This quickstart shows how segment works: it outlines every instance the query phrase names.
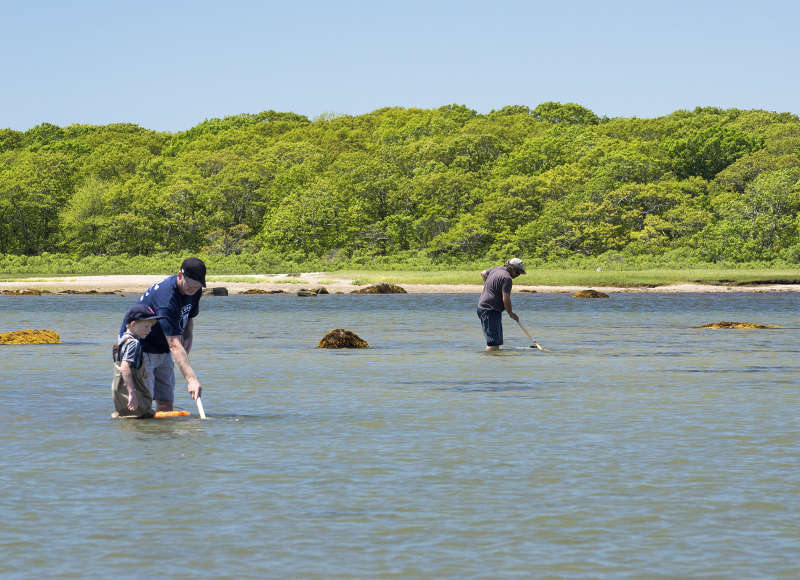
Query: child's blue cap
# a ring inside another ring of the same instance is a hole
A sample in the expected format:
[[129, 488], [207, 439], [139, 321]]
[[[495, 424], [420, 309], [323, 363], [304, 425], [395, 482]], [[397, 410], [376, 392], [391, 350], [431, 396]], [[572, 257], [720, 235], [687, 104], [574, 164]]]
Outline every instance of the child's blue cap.
[[152, 308], [152, 307], [141, 304], [136, 304], [127, 311], [124, 318], [124, 324], [127, 326], [130, 322], [146, 320], [154, 320], [166, 318], [163, 316], [158, 316]]

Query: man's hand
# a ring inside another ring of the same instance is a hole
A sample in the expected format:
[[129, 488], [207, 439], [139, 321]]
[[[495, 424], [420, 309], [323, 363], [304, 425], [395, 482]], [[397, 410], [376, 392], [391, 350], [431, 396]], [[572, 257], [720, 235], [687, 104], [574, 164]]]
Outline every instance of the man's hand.
[[194, 378], [187, 381], [187, 389], [189, 393], [195, 401], [201, 396], [202, 390], [202, 386], [196, 378]]
[[509, 315], [514, 321], [519, 322], [519, 317], [513, 312], [508, 312]]
[[138, 406], [138, 400], [135, 391], [128, 389], [128, 403], [127, 407], [130, 412], [135, 412]]

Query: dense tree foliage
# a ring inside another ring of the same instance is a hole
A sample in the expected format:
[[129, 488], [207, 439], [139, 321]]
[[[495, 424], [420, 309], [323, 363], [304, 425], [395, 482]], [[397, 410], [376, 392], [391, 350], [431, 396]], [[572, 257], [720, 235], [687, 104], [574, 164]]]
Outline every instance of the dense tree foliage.
[[60, 127], [45, 123], [24, 132], [0, 129], [0, 253], [32, 256], [47, 252], [83, 256], [109, 254], [152, 255], [162, 252], [198, 252], [227, 255], [265, 252], [292, 260], [324, 257], [352, 261], [391, 258], [460, 261], [516, 255], [549, 259], [617, 253], [621, 256], [674, 255], [705, 261], [799, 260], [800, 252], [800, 119], [792, 114], [703, 107], [653, 119], [601, 118], [582, 106], [550, 102], [535, 107], [511, 106], [483, 115], [457, 104], [433, 110], [386, 108], [361, 116], [330, 116], [312, 121], [300, 115], [272, 111], [207, 120], [181, 134], [160, 133], [129, 124]]

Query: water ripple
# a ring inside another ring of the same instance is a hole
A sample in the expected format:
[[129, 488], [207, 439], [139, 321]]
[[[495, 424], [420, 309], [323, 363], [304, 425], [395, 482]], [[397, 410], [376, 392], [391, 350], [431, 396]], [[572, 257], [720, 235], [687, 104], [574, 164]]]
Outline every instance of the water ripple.
[[[191, 359], [203, 384], [207, 420], [112, 421], [108, 346], [130, 297], [43, 297], [0, 301], [0, 318], [5, 328], [49, 327], [61, 332], [64, 344], [0, 349], [0, 510], [3, 577], [137, 577], [331, 578], [662, 577], [790, 578], [799, 576], [797, 512], [800, 508], [800, 418], [796, 377], [800, 339], [793, 330], [770, 333], [699, 332], [688, 327], [715, 320], [746, 319], [800, 329], [800, 298], [790, 295], [615, 295], [605, 302], [576, 301], [565, 295], [515, 295], [515, 309], [551, 354], [528, 349], [529, 339], [507, 324], [505, 352], [485, 355], [471, 295], [375, 297], [336, 295], [309, 302], [284, 296], [204, 298]], [[369, 350], [329, 352], [314, 348], [325, 331], [349, 327], [375, 346]], [[195, 409], [180, 378], [176, 404]]]

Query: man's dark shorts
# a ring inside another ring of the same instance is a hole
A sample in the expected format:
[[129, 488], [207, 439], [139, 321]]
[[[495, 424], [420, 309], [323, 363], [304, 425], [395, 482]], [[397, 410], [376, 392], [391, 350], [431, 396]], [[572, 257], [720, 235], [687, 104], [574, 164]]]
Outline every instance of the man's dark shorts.
[[477, 314], [481, 322], [483, 332], [485, 336], [487, 346], [501, 346], [503, 343], [503, 333], [501, 316], [502, 312], [490, 309], [477, 308]]

